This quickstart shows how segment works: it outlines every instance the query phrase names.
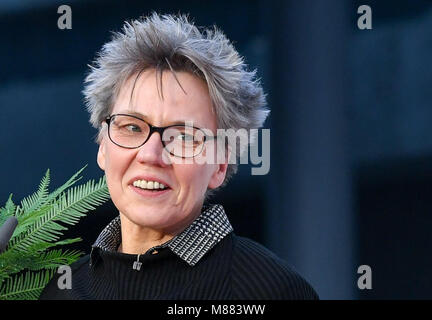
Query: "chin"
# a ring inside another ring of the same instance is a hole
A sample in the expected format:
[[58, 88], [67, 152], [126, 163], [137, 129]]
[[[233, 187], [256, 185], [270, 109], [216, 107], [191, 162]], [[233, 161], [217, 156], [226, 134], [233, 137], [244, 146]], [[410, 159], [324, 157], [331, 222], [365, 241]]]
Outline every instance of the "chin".
[[176, 219], [173, 219], [173, 214], [167, 213], [162, 210], [155, 209], [147, 207], [143, 208], [131, 210], [126, 214], [125, 214], [128, 219], [135, 224], [143, 227], [147, 227], [156, 229], [160, 229], [168, 227], [174, 223]]

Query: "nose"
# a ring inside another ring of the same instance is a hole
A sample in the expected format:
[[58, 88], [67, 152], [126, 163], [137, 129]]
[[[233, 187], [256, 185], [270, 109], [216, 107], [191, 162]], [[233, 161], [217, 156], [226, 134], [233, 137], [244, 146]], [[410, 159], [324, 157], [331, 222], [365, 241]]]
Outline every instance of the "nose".
[[137, 160], [142, 163], [149, 164], [162, 167], [167, 167], [170, 163], [168, 155], [167, 157], [167, 152], [164, 152], [164, 148], [162, 143], [161, 138], [158, 132], [153, 132], [151, 136], [148, 139], [145, 144], [140, 147], [136, 156]]

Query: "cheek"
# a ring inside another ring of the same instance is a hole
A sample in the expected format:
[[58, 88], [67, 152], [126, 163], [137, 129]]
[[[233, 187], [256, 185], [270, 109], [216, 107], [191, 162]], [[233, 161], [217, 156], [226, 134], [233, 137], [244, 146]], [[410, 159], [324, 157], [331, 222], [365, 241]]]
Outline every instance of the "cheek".
[[186, 164], [180, 165], [173, 165], [175, 174], [179, 184], [184, 191], [192, 192], [194, 195], [199, 194], [203, 194], [206, 192], [210, 179], [213, 170], [211, 165]]
[[118, 152], [114, 149], [109, 149], [106, 155], [106, 162], [105, 174], [107, 178], [107, 183], [110, 189], [114, 190], [121, 187], [122, 179], [127, 169], [130, 162], [131, 157], [128, 153], [122, 152]]

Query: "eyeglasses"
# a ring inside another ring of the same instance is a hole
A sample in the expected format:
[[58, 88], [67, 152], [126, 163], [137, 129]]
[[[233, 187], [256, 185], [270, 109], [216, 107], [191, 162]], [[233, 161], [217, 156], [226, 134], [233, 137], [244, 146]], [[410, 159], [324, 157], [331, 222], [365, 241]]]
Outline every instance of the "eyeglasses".
[[191, 158], [196, 156], [202, 152], [206, 141], [216, 138], [215, 136], [206, 135], [203, 129], [185, 125], [174, 125], [163, 127], [158, 127], [151, 125], [142, 119], [132, 115], [122, 114], [115, 114], [106, 118], [105, 121], [108, 125], [108, 134], [111, 141], [115, 144], [121, 147], [131, 149], [139, 148], [146, 143], [151, 135], [155, 132], [159, 133], [164, 147], [171, 155], [184, 158]]

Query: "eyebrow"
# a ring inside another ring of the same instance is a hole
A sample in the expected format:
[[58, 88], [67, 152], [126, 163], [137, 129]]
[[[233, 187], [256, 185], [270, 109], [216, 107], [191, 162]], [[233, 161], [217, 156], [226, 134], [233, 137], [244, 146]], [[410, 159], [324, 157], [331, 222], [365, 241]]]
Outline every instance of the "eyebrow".
[[[140, 118], [148, 122], [150, 122], [149, 119], [149, 117], [143, 114], [132, 110], [127, 109], [119, 112], [117, 113], [122, 114], [126, 114], [135, 116]], [[186, 125], [186, 120], [175, 120], [173, 121], [169, 121], [171, 122], [167, 125], [182, 125], [182, 126]], [[194, 121], [193, 122], [194, 127], [196, 127], [196, 125]]]

